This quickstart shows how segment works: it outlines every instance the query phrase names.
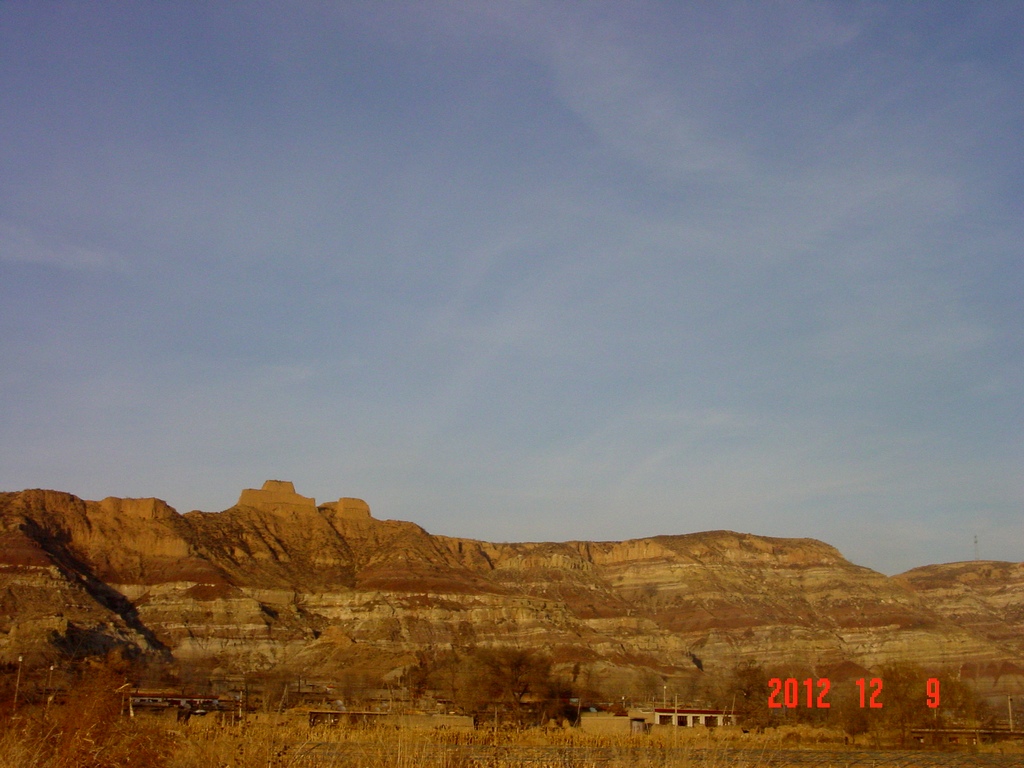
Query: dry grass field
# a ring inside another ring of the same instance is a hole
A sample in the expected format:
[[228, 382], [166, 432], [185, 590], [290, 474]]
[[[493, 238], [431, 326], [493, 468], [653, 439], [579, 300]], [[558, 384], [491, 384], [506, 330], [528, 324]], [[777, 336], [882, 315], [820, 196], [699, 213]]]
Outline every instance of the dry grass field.
[[781, 768], [804, 766], [827, 768], [937, 768], [1006, 768], [1024, 765], [1024, 744], [985, 745], [975, 752], [882, 751], [877, 744], [849, 748], [840, 732], [806, 726], [775, 727], [760, 734], [744, 733], [738, 728], [656, 728], [648, 735], [601, 735], [574, 729], [534, 729], [424, 730], [381, 725], [369, 727], [319, 726], [311, 729], [302, 713], [265, 714], [238, 719], [219, 714], [195, 717], [186, 723], [177, 722], [173, 713], [126, 715], [124, 694], [116, 692], [122, 680], [114, 672], [80, 679], [60, 704], [38, 701], [17, 706], [8, 701], [0, 709], [0, 768], [516, 768], [523, 765], [537, 768]]
[[283, 715], [227, 723], [214, 714], [181, 725], [168, 715], [123, 716], [116, 700], [100, 706], [81, 695], [65, 706], [20, 711], [17, 717], [5, 716], [0, 744], [0, 768], [519, 768], [767, 768], [814, 766], [821, 768], [933, 768], [1004, 767], [1024, 765], [1024, 748], [985, 746], [978, 752], [886, 751], [848, 748], [837, 733], [803, 726], [773, 729], [756, 736], [733, 728], [660, 731], [638, 736], [609, 736], [554, 729], [456, 731], [399, 729], [392, 727], [308, 727], [305, 718]]

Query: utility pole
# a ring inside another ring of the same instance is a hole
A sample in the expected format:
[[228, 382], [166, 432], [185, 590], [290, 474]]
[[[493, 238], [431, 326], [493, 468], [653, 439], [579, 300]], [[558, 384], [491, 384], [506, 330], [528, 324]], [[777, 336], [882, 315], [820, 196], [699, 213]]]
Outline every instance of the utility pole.
[[675, 748], [678, 743], [679, 722], [678, 703], [678, 692], [674, 692], [674, 701], [672, 722], [675, 727], [673, 730], [673, 747]]
[[17, 705], [20, 688], [20, 680], [22, 672], [23, 655], [18, 655], [18, 666], [16, 678], [16, 683], [13, 701], [13, 710], [17, 710]]
[[1007, 695], [1008, 712], [1009, 720], [1009, 729], [1012, 733], [1014, 729], [1013, 717], [1012, 702], [1012, 697], [1009, 695]]
[[978, 540], [978, 536], [974, 534], [973, 540], [974, 538], [974, 560], [976, 561], [980, 560], [979, 553]]
[[54, 668], [54, 664], [49, 665], [49, 670], [47, 679], [46, 694], [47, 697], [44, 712], [48, 712], [49, 707], [54, 698], [55, 695], [52, 688], [52, 675]]

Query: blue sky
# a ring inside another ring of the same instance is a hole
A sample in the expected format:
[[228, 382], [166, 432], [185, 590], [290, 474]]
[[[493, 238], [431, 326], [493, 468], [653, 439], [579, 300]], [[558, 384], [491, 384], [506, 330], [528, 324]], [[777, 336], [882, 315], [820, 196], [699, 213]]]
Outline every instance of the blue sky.
[[1024, 561], [1024, 5], [1019, 2], [953, 3], [67, 3], [7, 2], [0, 12], [0, 489], [55, 488], [86, 497], [157, 495], [181, 511], [223, 509], [267, 478], [290, 479], [305, 496], [366, 498], [377, 517], [413, 520], [432, 532], [493, 540], [617, 539], [715, 529], [824, 539], [857, 563], [892, 573], [921, 564], [971, 559], [975, 535], [982, 558]]

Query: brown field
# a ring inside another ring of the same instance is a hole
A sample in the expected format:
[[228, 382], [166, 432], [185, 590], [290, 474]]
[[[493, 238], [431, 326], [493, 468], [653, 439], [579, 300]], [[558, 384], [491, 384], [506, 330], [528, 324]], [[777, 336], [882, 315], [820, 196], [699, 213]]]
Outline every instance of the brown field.
[[851, 748], [843, 743], [843, 735], [824, 729], [798, 726], [770, 729], [762, 734], [745, 734], [738, 728], [698, 729], [656, 729], [649, 735], [596, 735], [574, 729], [480, 730], [473, 731], [419, 730], [384, 726], [362, 727], [309, 727], [301, 713], [244, 718], [240, 721], [214, 714], [178, 724], [172, 714], [126, 716], [118, 699], [83, 690], [62, 706], [24, 708], [3, 714], [0, 741], [0, 768], [362, 768], [515, 768], [519, 766], [571, 768], [785, 768], [789, 766], [816, 766], [822, 768], [916, 768], [1024, 765], [1024, 744], [984, 745], [974, 752], [905, 751]]
[[748, 733], [737, 727], [695, 728], [656, 726], [647, 734], [602, 733], [567, 727], [517, 729], [510, 726], [417, 728], [385, 723], [383, 718], [367, 725], [310, 725], [307, 713], [299, 710], [242, 715], [218, 711], [180, 723], [174, 710], [129, 713], [127, 694], [131, 687], [118, 664], [83, 667], [89, 673], [69, 678], [59, 695], [0, 696], [0, 768], [419, 768], [556, 768], [781, 768], [807, 766], [822, 768], [1004, 768], [1024, 766], [1024, 742], [1018, 740], [954, 751], [892, 749], [899, 735], [874, 729], [851, 744], [842, 731], [805, 724], [786, 725]]

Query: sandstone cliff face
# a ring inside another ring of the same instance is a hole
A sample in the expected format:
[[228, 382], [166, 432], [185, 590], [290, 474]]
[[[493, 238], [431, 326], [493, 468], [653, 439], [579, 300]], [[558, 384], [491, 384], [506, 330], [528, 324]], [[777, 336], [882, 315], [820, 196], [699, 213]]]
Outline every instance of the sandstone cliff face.
[[[48, 491], [30, 491], [19, 494], [0, 494], [0, 657], [13, 658], [24, 652], [31, 662], [49, 657], [54, 650], [64, 654], [97, 653], [123, 644], [161, 653], [166, 650], [140, 620], [133, 605], [101, 576], [116, 573], [119, 565], [129, 572], [142, 556], [130, 541], [118, 552], [115, 538], [106, 538], [113, 529], [115, 537], [133, 523], [131, 513], [113, 520], [111, 530], [95, 525], [87, 510], [88, 503], [67, 494]], [[168, 559], [157, 545], [153, 563], [162, 564]], [[92, 504], [99, 508], [116, 506], [104, 502]]]
[[920, 567], [894, 577], [897, 582], [904, 584], [926, 600], [937, 613], [977, 632], [988, 639], [1004, 644], [1019, 654], [1024, 655], [1024, 563], [973, 561]]
[[898, 658], [933, 665], [1024, 665], [1024, 564], [987, 564], [987, 569], [929, 566], [893, 579], [847, 562], [834, 547], [809, 539], [779, 539], [722, 531], [628, 541], [498, 544], [431, 535], [413, 523], [374, 520], [364, 502], [349, 498], [321, 505], [296, 493], [290, 483], [270, 481], [262, 488], [243, 491], [238, 505], [220, 513], [178, 513], [157, 499], [106, 499], [97, 503], [50, 490], [0, 494], [0, 661], [31, 648], [35, 654], [85, 652], [120, 643], [185, 659], [214, 659], [223, 669], [248, 669], [282, 663], [312, 665], [325, 671], [351, 663], [370, 664], [385, 673], [406, 667], [422, 649], [501, 643], [543, 647], [561, 661], [694, 674], [726, 670], [741, 659], [780, 665], [799, 663], [823, 671], [851, 663], [869, 668]]

